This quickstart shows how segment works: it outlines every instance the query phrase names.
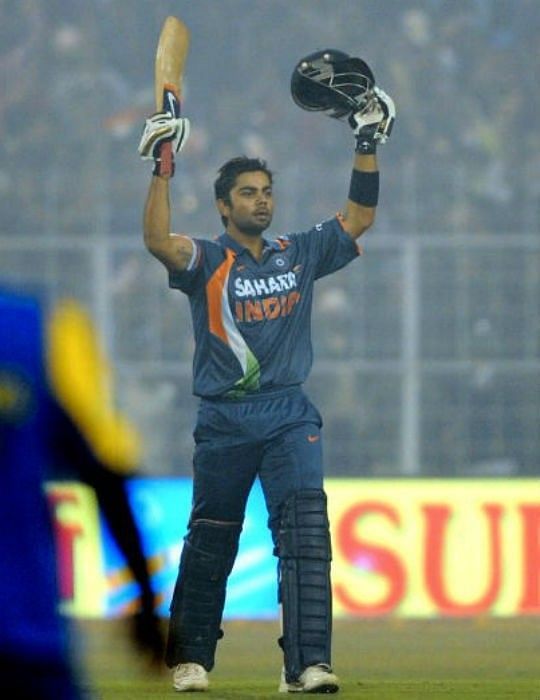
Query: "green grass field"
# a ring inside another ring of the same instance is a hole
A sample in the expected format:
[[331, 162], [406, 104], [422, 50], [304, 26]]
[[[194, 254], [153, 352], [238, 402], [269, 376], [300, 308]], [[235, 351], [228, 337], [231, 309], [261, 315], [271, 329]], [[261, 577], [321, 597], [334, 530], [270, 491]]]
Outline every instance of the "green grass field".
[[[378, 620], [336, 621], [334, 636], [334, 667], [342, 682], [340, 697], [367, 700], [437, 700], [445, 698], [480, 700], [540, 700], [540, 618], [502, 620], [453, 620], [419, 621]], [[211, 690], [205, 695], [210, 700], [285, 697], [276, 692], [282, 659], [275, 641], [278, 631], [277, 623], [260, 623], [236, 621], [225, 623], [225, 638], [219, 643], [216, 667], [211, 675]], [[83, 622], [81, 626], [87, 675], [100, 700], [162, 700], [182, 697], [172, 690], [169, 671], [150, 674], [141, 661], [132, 654], [121, 622]]]

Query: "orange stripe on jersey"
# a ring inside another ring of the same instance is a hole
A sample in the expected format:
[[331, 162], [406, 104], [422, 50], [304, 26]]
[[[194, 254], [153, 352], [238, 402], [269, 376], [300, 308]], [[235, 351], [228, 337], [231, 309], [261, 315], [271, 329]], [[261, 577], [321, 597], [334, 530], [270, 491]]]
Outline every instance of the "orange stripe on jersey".
[[208, 281], [206, 287], [206, 292], [209, 320], [209, 329], [211, 333], [219, 337], [224, 343], [228, 344], [228, 338], [223, 322], [222, 305], [223, 295], [228, 293], [225, 287], [231, 269], [235, 259], [235, 256], [232, 250], [226, 248], [226, 258], [215, 271]]

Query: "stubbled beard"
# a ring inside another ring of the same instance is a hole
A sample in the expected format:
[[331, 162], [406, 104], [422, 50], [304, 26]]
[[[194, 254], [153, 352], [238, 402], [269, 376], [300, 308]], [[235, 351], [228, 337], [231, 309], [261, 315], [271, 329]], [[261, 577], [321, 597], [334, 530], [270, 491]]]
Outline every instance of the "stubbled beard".
[[239, 229], [243, 234], [252, 237], [256, 237], [261, 235], [268, 227], [268, 225], [260, 226], [251, 225], [253, 226], [248, 226], [240, 228]]
[[253, 221], [245, 222], [241, 224], [235, 222], [236, 226], [241, 233], [247, 236], [252, 237], [257, 237], [261, 235], [265, 230], [267, 230], [271, 223], [271, 217], [270, 215], [265, 224], [259, 224]]

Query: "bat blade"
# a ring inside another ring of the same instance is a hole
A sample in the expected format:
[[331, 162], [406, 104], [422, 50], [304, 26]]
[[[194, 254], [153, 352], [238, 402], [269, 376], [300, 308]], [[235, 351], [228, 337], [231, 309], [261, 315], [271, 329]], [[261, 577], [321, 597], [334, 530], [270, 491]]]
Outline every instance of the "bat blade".
[[181, 96], [184, 67], [189, 47], [190, 35], [188, 28], [180, 19], [174, 16], [168, 16], [163, 24], [158, 41], [155, 60], [155, 102], [156, 110], [160, 110], [163, 105], [163, 91], [165, 86], [172, 86], [177, 95]]
[[[156, 111], [160, 111], [167, 107], [164, 103], [167, 90], [172, 91], [180, 101], [182, 94], [183, 73], [190, 42], [190, 34], [186, 25], [178, 18], [174, 16], [168, 16], [163, 23], [159, 37], [155, 59], [155, 103]], [[160, 170], [162, 175], [173, 175], [173, 160], [171, 142], [166, 142], [161, 148], [160, 157], [161, 163]]]

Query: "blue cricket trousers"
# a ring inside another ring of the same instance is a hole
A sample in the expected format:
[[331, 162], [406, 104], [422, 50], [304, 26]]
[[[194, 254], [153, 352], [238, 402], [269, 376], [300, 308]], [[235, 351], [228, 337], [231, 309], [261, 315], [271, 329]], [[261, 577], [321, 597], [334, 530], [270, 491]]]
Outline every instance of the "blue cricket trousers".
[[260, 480], [269, 515], [268, 522], [275, 546], [277, 539], [281, 505], [294, 492], [305, 489], [323, 489], [321, 416], [299, 386], [238, 400], [201, 400], [194, 435], [196, 445], [194, 457], [194, 485], [191, 521], [204, 520], [242, 523], [250, 490], [257, 475]]

